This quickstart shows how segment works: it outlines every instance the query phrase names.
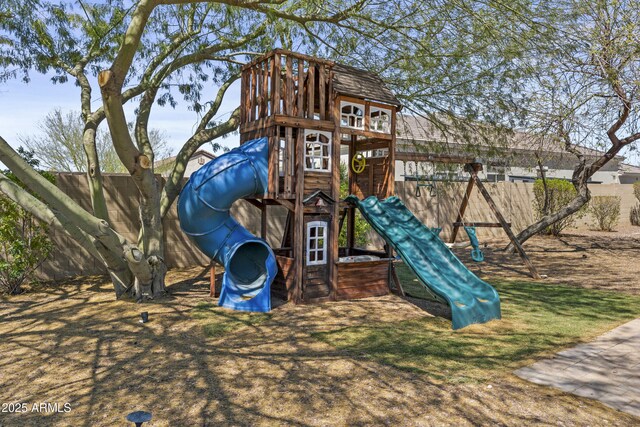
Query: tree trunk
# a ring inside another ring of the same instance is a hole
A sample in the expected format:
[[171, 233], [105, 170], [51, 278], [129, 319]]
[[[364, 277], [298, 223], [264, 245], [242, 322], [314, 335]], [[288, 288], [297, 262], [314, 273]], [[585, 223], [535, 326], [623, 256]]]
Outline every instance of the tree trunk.
[[138, 187], [140, 191], [140, 202], [139, 211], [141, 227], [138, 242], [138, 246], [147, 258], [152, 270], [151, 277], [145, 282], [137, 278], [134, 290], [134, 295], [137, 300], [149, 299], [166, 294], [165, 279], [167, 269], [164, 259], [164, 233], [160, 208], [160, 186], [153, 173], [153, 169], [147, 169], [138, 174], [134, 175], [134, 179], [138, 181]]
[[98, 218], [102, 219], [110, 223], [106, 201], [104, 195], [102, 178], [96, 145], [96, 135], [97, 125], [92, 122], [87, 122], [83, 132], [83, 146], [87, 161], [87, 177], [93, 210], [94, 215]]
[[537, 160], [538, 166], [540, 171], [544, 194], [544, 202], [542, 210], [543, 216], [549, 215], [549, 211], [550, 195], [548, 190], [545, 170], [542, 162], [538, 156]]
[[[577, 191], [577, 196], [565, 206], [555, 212], [545, 215], [537, 221], [526, 228], [516, 236], [517, 240], [522, 244], [535, 235], [540, 233], [553, 224], [579, 211], [583, 206], [589, 202], [591, 195], [587, 183], [591, 175], [589, 173], [583, 161], [574, 172], [572, 181]], [[504, 250], [509, 253], [514, 253], [515, 247], [511, 242]]]

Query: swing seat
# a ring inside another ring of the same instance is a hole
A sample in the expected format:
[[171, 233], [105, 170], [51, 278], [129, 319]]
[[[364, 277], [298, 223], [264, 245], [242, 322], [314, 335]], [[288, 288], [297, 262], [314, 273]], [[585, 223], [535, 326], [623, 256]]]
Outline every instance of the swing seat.
[[474, 262], [480, 262], [484, 261], [484, 255], [479, 246], [479, 242], [476, 233], [475, 227], [471, 226], [464, 226], [465, 231], [468, 236], [472, 246], [471, 257]]
[[471, 256], [473, 261], [476, 262], [483, 262], [484, 260], [484, 255], [482, 251], [478, 248], [479, 249], [476, 249], [475, 248], [471, 250]]

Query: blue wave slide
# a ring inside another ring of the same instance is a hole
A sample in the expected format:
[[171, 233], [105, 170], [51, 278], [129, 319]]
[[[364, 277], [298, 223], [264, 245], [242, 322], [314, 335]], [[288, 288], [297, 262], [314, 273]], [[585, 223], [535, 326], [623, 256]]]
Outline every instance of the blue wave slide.
[[459, 329], [473, 323], [481, 323], [501, 318], [500, 298], [496, 290], [467, 269], [435, 233], [419, 221], [397, 197], [393, 196], [381, 201], [373, 196], [360, 200], [352, 195], [346, 199], [357, 206], [365, 218], [372, 226], [395, 250], [416, 275], [422, 285], [439, 300], [446, 302], [452, 308], [452, 329]]
[[278, 271], [275, 255], [266, 242], [252, 234], [232, 217], [229, 212], [233, 202], [241, 198], [254, 196], [261, 197], [267, 192], [268, 172], [268, 138], [260, 138], [246, 143], [214, 159], [192, 174], [180, 193], [178, 201], [178, 214], [181, 228], [194, 242], [200, 250], [225, 267], [219, 305], [236, 310], [266, 312], [271, 310], [270, 286]]

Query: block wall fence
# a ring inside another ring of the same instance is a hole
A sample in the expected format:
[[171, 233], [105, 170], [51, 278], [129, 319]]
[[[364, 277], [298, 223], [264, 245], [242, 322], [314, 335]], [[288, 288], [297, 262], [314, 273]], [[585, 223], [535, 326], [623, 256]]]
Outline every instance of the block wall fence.
[[[421, 189], [421, 197], [416, 197], [416, 182], [395, 182], [396, 194], [421, 221], [431, 227], [442, 226], [445, 239], [449, 234], [464, 192], [465, 183], [438, 183], [437, 196], [431, 197], [427, 188]], [[60, 280], [72, 276], [104, 274], [105, 270], [89, 254], [62, 231], [52, 230], [51, 234], [54, 244], [53, 252], [47, 261], [37, 270], [40, 280]], [[137, 206], [137, 190], [130, 176], [125, 174], [106, 174], [104, 178], [105, 195], [111, 221], [117, 231], [132, 241], [136, 241], [139, 224]], [[533, 221], [534, 215], [532, 207], [533, 193], [533, 184], [500, 182], [486, 185], [494, 200], [516, 233]], [[165, 231], [165, 257], [169, 268], [197, 266], [206, 266], [209, 261], [188, 239], [179, 227], [175, 202], [164, 221]], [[83, 173], [58, 173], [56, 177], [56, 185], [86, 210], [92, 211], [86, 177]], [[636, 202], [631, 184], [599, 184], [590, 187], [593, 195], [616, 195], [621, 197], [621, 211], [620, 226], [629, 226], [629, 211]], [[232, 215], [252, 233], [260, 234], [260, 210], [241, 199], [232, 207]], [[465, 215], [465, 222], [495, 222], [485, 200], [475, 189]], [[277, 247], [281, 238], [286, 218], [286, 209], [278, 206], [270, 206], [267, 241]], [[479, 228], [478, 233], [480, 240], [506, 240], [501, 229]], [[592, 220], [587, 215], [577, 223], [577, 229], [588, 229]], [[369, 247], [374, 248], [383, 246], [382, 240], [372, 232]], [[164, 182], [159, 176], [158, 185], [162, 186]]]

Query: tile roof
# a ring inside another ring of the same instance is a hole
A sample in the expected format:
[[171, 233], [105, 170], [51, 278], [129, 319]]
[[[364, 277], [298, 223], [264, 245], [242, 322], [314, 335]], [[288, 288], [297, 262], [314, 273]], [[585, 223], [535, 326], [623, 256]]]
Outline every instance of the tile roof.
[[[466, 126], [466, 130], [458, 130], [453, 127], [447, 128], [446, 132], [435, 126], [432, 121], [420, 116], [405, 114], [397, 114], [397, 131], [398, 145], [405, 147], [408, 151], [412, 151], [411, 146], [418, 142], [430, 142], [438, 144], [444, 144], [455, 151], [462, 150], [474, 139], [476, 147], [481, 146], [480, 132], [469, 132], [470, 127]], [[510, 150], [521, 152], [533, 152], [532, 145], [539, 147], [539, 142], [533, 142], [531, 134], [517, 130], [508, 132], [502, 145]], [[568, 154], [558, 142], [549, 140], [543, 143], [543, 150], [548, 153]], [[601, 156], [604, 152], [583, 146], [575, 145], [579, 151], [588, 156]], [[477, 127], [484, 126], [487, 130], [491, 128], [487, 125], [478, 123]], [[443, 123], [445, 127], [449, 120], [445, 119]], [[622, 155], [615, 158], [622, 159]]]

